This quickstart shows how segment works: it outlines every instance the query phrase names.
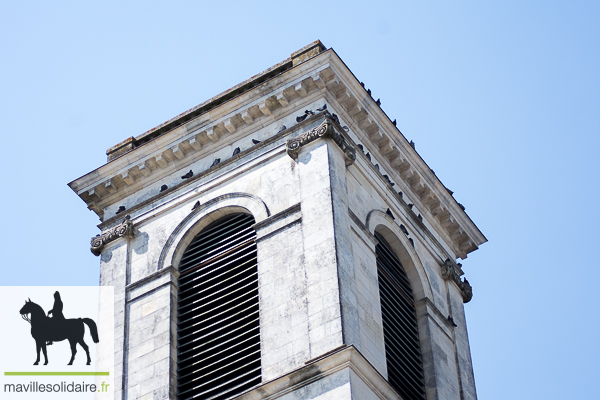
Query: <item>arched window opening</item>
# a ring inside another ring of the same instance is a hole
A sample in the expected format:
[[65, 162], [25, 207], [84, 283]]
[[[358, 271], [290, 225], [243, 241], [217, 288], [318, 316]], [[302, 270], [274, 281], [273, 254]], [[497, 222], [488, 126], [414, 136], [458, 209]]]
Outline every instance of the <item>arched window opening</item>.
[[177, 354], [177, 394], [179, 400], [195, 398], [206, 400], [228, 399], [261, 382], [261, 358], [259, 322], [258, 275], [257, 264], [256, 233], [252, 226], [255, 222], [251, 215], [239, 213], [225, 216], [206, 227], [194, 238], [185, 251], [180, 262], [177, 333], [178, 337]]
[[399, 259], [385, 239], [376, 231], [375, 236], [378, 241], [376, 248], [376, 256], [378, 272], [378, 278], [382, 315], [388, 379], [391, 386], [405, 399], [426, 399], [424, 381], [416, 315], [412, 290], [408, 277]]

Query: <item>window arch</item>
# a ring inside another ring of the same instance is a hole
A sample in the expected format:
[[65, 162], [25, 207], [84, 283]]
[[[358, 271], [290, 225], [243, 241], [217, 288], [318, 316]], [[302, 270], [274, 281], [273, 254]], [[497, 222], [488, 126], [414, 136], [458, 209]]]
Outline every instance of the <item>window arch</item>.
[[177, 395], [179, 400], [194, 398], [209, 399], [224, 399], [232, 397], [261, 382], [261, 360], [260, 338], [256, 233], [253, 227], [255, 221], [251, 214], [240, 213], [227, 215], [210, 224], [194, 237], [183, 254], [180, 262], [178, 283], [177, 354]]
[[409, 279], [399, 259], [388, 243], [381, 234], [375, 232], [375, 236], [378, 242], [376, 246], [376, 257], [383, 326], [388, 378], [389, 383], [404, 399], [425, 399], [424, 380], [413, 292]]

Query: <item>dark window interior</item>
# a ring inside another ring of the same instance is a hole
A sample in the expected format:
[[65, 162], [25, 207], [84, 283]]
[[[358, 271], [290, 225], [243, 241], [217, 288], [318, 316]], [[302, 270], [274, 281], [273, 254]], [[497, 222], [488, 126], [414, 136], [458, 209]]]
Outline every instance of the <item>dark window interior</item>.
[[257, 266], [256, 233], [252, 227], [255, 222], [251, 215], [239, 213], [227, 215], [203, 229], [193, 240], [183, 254], [180, 266], [177, 331], [178, 336], [177, 381], [177, 395], [180, 400], [195, 398], [204, 400], [232, 398], [251, 387], [261, 383], [261, 356], [259, 322], [258, 276]]
[[380, 234], [375, 233], [378, 243], [376, 247], [376, 255], [383, 324], [385, 348], [389, 383], [405, 400], [425, 400], [425, 394], [424, 381], [416, 315], [412, 289], [406, 273], [400, 261], [387, 242]]

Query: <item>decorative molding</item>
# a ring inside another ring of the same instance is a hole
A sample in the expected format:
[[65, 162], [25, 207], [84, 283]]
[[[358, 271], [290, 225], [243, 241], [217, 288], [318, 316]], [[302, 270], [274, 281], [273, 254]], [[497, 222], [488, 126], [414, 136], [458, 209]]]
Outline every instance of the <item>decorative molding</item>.
[[181, 245], [182, 238], [186, 235], [190, 228], [196, 224], [201, 219], [219, 209], [231, 207], [243, 208], [253, 215], [258, 224], [262, 221], [271, 216], [269, 209], [262, 199], [252, 194], [237, 192], [218, 196], [206, 202], [195, 208], [181, 221], [170, 235], [161, 252], [158, 263], [157, 270], [162, 270], [169, 259], [167, 266], [172, 265], [172, 261], [177, 247]]
[[103, 248], [109, 243], [123, 237], [128, 238], [134, 238], [134, 225], [130, 219], [130, 215], [127, 215], [121, 224], [117, 225], [117, 226], [106, 231], [101, 234], [96, 236], [91, 239], [90, 248], [91, 252], [96, 256], [99, 256], [101, 253]]
[[[402, 400], [401, 396], [391, 387], [389, 383], [381, 374], [353, 345], [336, 348], [309, 361], [303, 366], [291, 371], [280, 377], [262, 383], [237, 396], [238, 400], [272, 400], [284, 398], [300, 392], [304, 388], [314, 383], [322, 380], [342, 370], [351, 370], [361, 380], [365, 387], [365, 392], [369, 394], [369, 398], [393, 400]], [[347, 381], [349, 383], [349, 376], [345, 374]]]
[[448, 280], [452, 280], [458, 287], [461, 291], [464, 303], [469, 302], [473, 296], [472, 287], [466, 278], [461, 280], [459, 270], [459, 266], [454, 263], [453, 261], [448, 258], [444, 262], [441, 267], [441, 274], [443, 279]]
[[303, 146], [320, 138], [330, 138], [335, 142], [345, 155], [345, 162], [346, 166], [353, 164], [356, 158], [356, 150], [348, 144], [341, 134], [334, 128], [335, 121], [329, 112], [324, 113], [326, 119], [322, 124], [295, 138], [288, 140], [286, 144], [286, 150], [289, 156], [294, 159], [297, 159], [299, 150]]
[[301, 208], [300, 203], [298, 203], [260, 222], [253, 225], [253, 227], [256, 231], [257, 235], [256, 242], [258, 242], [271, 237], [296, 224], [300, 223], [302, 219]]
[[[253, 130], [258, 124], [265, 125], [261, 118], [275, 118], [271, 112], [275, 111], [282, 116], [287, 110], [298, 109], [297, 102], [310, 96], [328, 92], [343, 110], [345, 123], [351, 125], [354, 132], [362, 132], [363, 145], [372, 144], [364, 148], [366, 154], [374, 156], [373, 163], [378, 162], [384, 174], [390, 177], [390, 181], [400, 185], [403, 192], [412, 192], [423, 217], [438, 225], [455, 254], [463, 259], [487, 240], [464, 212], [459, 205], [394, 124], [384, 113], [365, 87], [361, 87], [359, 83], [335, 53], [326, 52], [307, 63], [305, 73], [295, 68], [285, 72], [286, 79], [278, 78], [281, 84], [270, 92], [256, 91], [257, 97], [252, 96], [253, 101], [240, 97], [236, 105], [225, 108], [212, 119], [206, 121], [198, 114], [189, 121], [180, 121], [181, 125], [172, 128], [160, 127], [171, 134], [157, 136], [153, 130], [152, 140], [156, 140], [160, 152], [153, 152], [149, 146], [135, 148], [137, 163], [130, 164], [125, 157], [118, 157], [110, 167], [105, 166], [94, 172], [93, 179], [89, 174], [68, 184], [104, 222], [103, 210], [108, 206], [125, 197], [129, 192], [156, 180], [158, 176], [171, 171], [173, 166], [176, 170], [187, 171], [191, 159], [211, 153], [208, 147], [221, 140], [221, 136], [226, 133]], [[347, 157], [346, 163], [351, 164], [352, 160]], [[264, 104], [263, 109], [258, 106]]]
[[[164, 135], [153, 136], [156, 145], [143, 147], [145, 142], [127, 149], [137, 153], [136, 156], [119, 157], [94, 171], [95, 178], [90, 179], [89, 174], [68, 184], [87, 205], [103, 219], [103, 210], [107, 204], [111, 204], [127, 196], [130, 190], [146, 186], [146, 182], [155, 182], [158, 176], [172, 172], [172, 166], [184, 173], [193, 160], [211, 154], [214, 150], [208, 147], [221, 142], [222, 137], [228, 137], [232, 129], [237, 133], [243, 127], [244, 131], [259, 129], [267, 124], [260, 118], [274, 119], [271, 112], [277, 110], [278, 116], [285, 109], [291, 110], [305, 97], [295, 90], [298, 85], [307, 97], [321, 93], [320, 82], [330, 82], [335, 73], [328, 65], [318, 66], [312, 71], [312, 75], [305, 76], [299, 71], [294, 72], [288, 83], [254, 101], [245, 101], [237, 106], [226, 107], [219, 117], [206, 121], [198, 115], [191, 120], [164, 132]], [[126, 173], [131, 178], [126, 181], [120, 176]], [[139, 160], [134, 163], [128, 161], [129, 157]], [[227, 160], [222, 159], [220, 165]], [[155, 151], [156, 146], [160, 151]], [[241, 153], [245, 150], [242, 146]]]

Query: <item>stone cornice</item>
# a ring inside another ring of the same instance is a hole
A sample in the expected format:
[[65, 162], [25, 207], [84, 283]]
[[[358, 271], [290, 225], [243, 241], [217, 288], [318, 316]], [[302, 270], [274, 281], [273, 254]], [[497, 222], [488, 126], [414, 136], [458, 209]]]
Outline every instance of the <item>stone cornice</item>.
[[88, 208], [94, 211], [103, 219], [103, 210], [107, 204], [112, 204], [154, 181], [175, 168], [182, 169], [196, 159], [209, 155], [228, 143], [223, 139], [230, 141], [232, 135], [245, 136], [275, 121], [280, 116], [293, 111], [304, 100], [320, 92], [331, 75], [327, 62], [332, 53], [326, 51], [317, 56], [320, 62], [315, 64], [312, 59], [304, 62], [269, 81], [268, 85], [275, 89], [265, 96], [263, 86], [266, 82], [195, 119], [166, 133], [70, 183], [70, 187], [88, 204]]
[[460, 273], [460, 263], [458, 265], [451, 260], [447, 258], [441, 266], [441, 274], [442, 278], [446, 280], [450, 280], [456, 284], [460, 290], [463, 298], [463, 302], [466, 303], [470, 301], [473, 296], [472, 287], [466, 278], [461, 280]]
[[[175, 193], [182, 193], [181, 190], [187, 185], [193, 184], [198, 185], [198, 181], [203, 181], [203, 186], [207, 183], [206, 178], [210, 181], [214, 179], [219, 179], [225, 174], [229, 175], [233, 164], [237, 162], [241, 159], [245, 159], [243, 165], [249, 163], [253, 165], [257, 162], [264, 162], [282, 152], [285, 152], [285, 143], [276, 147], [273, 146], [287, 136], [292, 135], [322, 118], [322, 112], [314, 116], [310, 117], [294, 126], [281, 132], [246, 150], [242, 151], [237, 155], [223, 161], [207, 170], [196, 173], [190, 179], [182, 180], [179, 184], [169, 187], [166, 191], [159, 192], [127, 209], [127, 212], [131, 214], [136, 221], [136, 225], [144, 222], [138, 220], [141, 211], [152, 204], [159, 204], [163, 202], [165, 198], [170, 198]], [[102, 230], [113, 226], [120, 221], [120, 217], [116, 215], [105, 219], [96, 226]], [[200, 193], [212, 189], [212, 183], [208, 187], [203, 189]], [[169, 200], [180, 199], [180, 195], [176, 195], [176, 197]], [[246, 167], [241, 167], [240, 172], [245, 170]], [[177, 203], [182, 200], [176, 200]], [[267, 159], [263, 158], [267, 155]]]
[[266, 80], [272, 78], [301, 63], [317, 55], [326, 50], [325, 46], [318, 40], [316, 40], [308, 45], [292, 53], [290, 57], [260, 73], [255, 75], [241, 83], [184, 112], [160, 125], [136, 137], [129, 138], [107, 150], [108, 162], [132, 150], [137, 147], [155, 139], [157, 137], [176, 128], [185, 124], [196, 117], [205, 113], [231, 99], [261, 84]]
[[353, 345], [349, 346], [342, 346], [306, 362], [306, 365], [275, 379], [261, 383], [236, 397], [237, 400], [273, 400], [294, 392], [310, 384], [347, 368], [353, 371], [373, 393], [378, 399], [403, 400], [386, 380]]
[[96, 256], [99, 256], [101, 254], [102, 250], [107, 244], [120, 238], [132, 238], [134, 235], [134, 227], [129, 215], [126, 215], [122, 223], [92, 238], [91, 237], [90, 248], [91, 252]]
[[169, 131], [90, 173], [70, 183], [70, 187], [104, 220], [103, 212], [105, 208], [172, 173], [183, 170], [194, 161], [206, 157], [233, 142], [235, 137], [243, 138], [293, 112], [320, 95], [334, 99], [344, 121], [371, 155], [373, 163], [378, 163], [391, 184], [394, 180], [407, 188], [402, 190], [417, 200], [412, 201], [425, 217], [442, 229], [449, 240], [455, 244], [457, 256], [463, 258], [487, 240], [380, 107], [380, 103], [375, 101], [331, 48], [304, 61], [237, 96]]
[[377, 161], [372, 159], [373, 164], [379, 163], [381, 168], [385, 165], [388, 175], [405, 184], [417, 200], [415, 204], [422, 210], [427, 210], [443, 229], [452, 242], [456, 243], [459, 257], [466, 258], [467, 253], [475, 250], [487, 240], [453, 197], [381, 108], [379, 103], [374, 100], [367, 91], [334, 52], [330, 62], [333, 76], [328, 83], [328, 88], [344, 111], [344, 121], [354, 127], [353, 131], [361, 137], [364, 146], [376, 151], [369, 151], [371, 158], [377, 156]]
[[296, 159], [301, 147], [311, 142], [320, 138], [331, 138], [343, 152], [345, 156], [345, 162], [346, 166], [352, 165], [356, 158], [356, 152], [354, 148], [350, 146], [344, 138], [334, 127], [335, 122], [331, 114], [325, 113], [326, 120], [318, 126], [306, 132], [295, 138], [289, 139], [286, 144], [286, 149], [287, 153], [291, 158]]

